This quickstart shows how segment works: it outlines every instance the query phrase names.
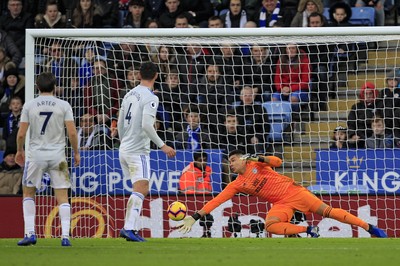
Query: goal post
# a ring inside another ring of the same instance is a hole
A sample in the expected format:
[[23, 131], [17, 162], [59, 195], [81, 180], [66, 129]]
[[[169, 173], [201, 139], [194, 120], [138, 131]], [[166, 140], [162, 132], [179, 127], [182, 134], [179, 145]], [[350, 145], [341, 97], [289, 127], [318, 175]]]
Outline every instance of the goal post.
[[[126, 205], [131, 192], [130, 180], [123, 176], [118, 159], [118, 139], [115, 127], [119, 107], [124, 94], [139, 83], [137, 74], [140, 63], [151, 60], [156, 63], [160, 71], [155, 87], [155, 93], [160, 99], [160, 107], [157, 114], [159, 136], [169, 144], [177, 148], [177, 158], [169, 159], [154, 146], [150, 155], [151, 161], [150, 194], [146, 197], [140, 223], [144, 237], [182, 237], [175, 227], [179, 223], [168, 219], [166, 211], [169, 204], [177, 200], [186, 203], [190, 215], [215, 196], [235, 177], [227, 165], [227, 153], [237, 147], [247, 152], [278, 156], [283, 159], [283, 165], [275, 170], [294, 179], [333, 206], [342, 208], [386, 230], [389, 236], [400, 237], [400, 225], [398, 201], [400, 171], [399, 162], [400, 117], [396, 100], [389, 106], [389, 101], [382, 96], [389, 80], [398, 82], [391, 98], [397, 98], [400, 88], [400, 27], [359, 27], [337, 28], [325, 28], [165, 29], [70, 29], [50, 30], [26, 29], [26, 87], [26, 102], [36, 96], [35, 79], [40, 72], [51, 70], [57, 77], [57, 96], [71, 103], [78, 126], [82, 156], [81, 167], [70, 167], [73, 186], [71, 191], [72, 237], [117, 237], [123, 225]], [[255, 197], [240, 194], [211, 212], [214, 218], [211, 228], [197, 224], [188, 236], [236, 237], [272, 236], [258, 231], [251, 224], [263, 222], [270, 205]], [[39, 237], [51, 237], [59, 235], [58, 209], [44, 178], [44, 188], [37, 194]], [[321, 226], [321, 237], [369, 237], [364, 231], [319, 216], [306, 215], [306, 219], [295, 223]], [[199, 151], [206, 153], [210, 173], [199, 170], [198, 183], [180, 184], [180, 177]], [[372, 136], [372, 123], [380, 116], [391, 145], [371, 147], [365, 143], [378, 143], [382, 138]], [[358, 102], [366, 103], [364, 93], [360, 100], [360, 92], [375, 88], [374, 109], [367, 103], [362, 109]], [[240, 232], [232, 232], [232, 217], [237, 216], [242, 226]], [[350, 139], [346, 142], [337, 143], [331, 139], [342, 132]], [[330, 146], [343, 144], [347, 146], [338, 149]], [[355, 135], [359, 137], [358, 146], [354, 145]], [[197, 193], [189, 193], [194, 185]], [[290, 96], [284, 92], [289, 87]]]

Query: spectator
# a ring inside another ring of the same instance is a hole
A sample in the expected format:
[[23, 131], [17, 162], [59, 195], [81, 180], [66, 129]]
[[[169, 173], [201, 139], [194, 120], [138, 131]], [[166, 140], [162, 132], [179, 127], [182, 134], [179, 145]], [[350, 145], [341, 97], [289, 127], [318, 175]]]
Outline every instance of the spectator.
[[99, 6], [95, 5], [94, 1], [90, 0], [79, 0], [76, 7], [73, 11], [72, 16], [72, 26], [75, 28], [101, 28], [103, 27], [103, 23], [101, 13]]
[[177, 16], [175, 20], [175, 28], [193, 28], [193, 26], [189, 24], [188, 18], [183, 14], [181, 14]]
[[211, 167], [207, 165], [207, 161], [208, 157], [207, 153], [203, 152], [194, 152], [193, 155], [193, 162], [192, 162], [182, 170], [182, 174], [179, 181], [179, 191], [185, 194], [207, 194], [212, 193], [211, 176]]
[[10, 58], [13, 63], [14, 63], [15, 67], [19, 66], [22, 60], [22, 54], [13, 40], [7, 33], [6, 31], [0, 29], [0, 46], [4, 49], [6, 56]]
[[339, 126], [334, 129], [333, 139], [333, 143], [330, 145], [330, 149], [348, 149], [357, 148], [356, 144], [353, 142], [348, 142], [347, 135], [347, 128], [340, 126]]
[[260, 153], [264, 154], [266, 149], [268, 146], [268, 135], [270, 130], [270, 126], [267, 112], [262, 106], [260, 102], [255, 102], [255, 89], [250, 86], [245, 85], [241, 91], [240, 99], [241, 99], [240, 105], [236, 106], [234, 110], [239, 120], [239, 124], [244, 126], [244, 134], [246, 137], [246, 142], [248, 145], [248, 152], [253, 153]]
[[[310, 105], [311, 111], [327, 111], [327, 106], [328, 96], [330, 88], [329, 83], [329, 51], [333, 49], [332, 45], [324, 44], [317, 44], [313, 45], [311, 44], [304, 47], [303, 48], [307, 53], [309, 55], [311, 71], [311, 88], [310, 99], [311, 103]], [[308, 27], [325, 27], [325, 21], [323, 16], [321, 13], [313, 12], [308, 17]], [[315, 113], [311, 112], [313, 118]]]
[[298, 111], [298, 103], [308, 101], [309, 86], [310, 78], [310, 64], [308, 56], [304, 51], [300, 50], [296, 44], [291, 43], [286, 45], [286, 52], [282, 54], [277, 64], [275, 79], [275, 85], [277, 92], [273, 94], [271, 100], [274, 101], [290, 101], [294, 106]]
[[221, 18], [217, 16], [211, 16], [208, 20], [208, 28], [224, 28], [224, 24]]
[[204, 149], [208, 149], [210, 146], [210, 140], [208, 131], [201, 127], [200, 112], [197, 106], [189, 105], [184, 113], [185, 114], [186, 126], [183, 126], [183, 130], [177, 134], [176, 133], [175, 140], [175, 145], [176, 149], [185, 149], [194, 151]]
[[224, 80], [225, 80], [225, 84], [235, 85], [235, 102], [239, 100], [240, 90], [236, 94], [236, 89], [242, 84], [243, 80], [242, 65], [241, 56], [238, 55], [239, 52], [236, 46], [232, 44], [221, 44], [219, 48], [219, 54], [214, 57], [216, 62], [220, 67], [222, 71]]
[[150, 14], [151, 19], [157, 19], [161, 16], [160, 15], [164, 10], [165, 9], [164, 0], [154, 0], [150, 1], [146, 1], [146, 8], [145, 8]]
[[157, 94], [160, 100], [160, 104], [165, 112], [167, 112], [171, 118], [170, 128], [167, 127], [167, 130], [179, 131], [182, 130], [181, 125], [183, 118], [182, 114], [183, 112], [183, 105], [187, 105], [189, 101], [187, 95], [187, 87], [179, 82], [179, 75], [176, 69], [172, 69], [167, 75], [165, 81], [162, 85], [160, 92]]
[[3, 86], [0, 87], [0, 105], [1, 117], [5, 117], [9, 111], [9, 107], [11, 99], [15, 96], [17, 96], [21, 99], [24, 104], [25, 100], [25, 78], [23, 75], [19, 75], [18, 70], [13, 68], [5, 72], [5, 78], [3, 82]]
[[4, 48], [0, 46], [0, 81], [2, 81], [4, 77], [5, 73], [5, 72], [11, 68], [16, 68], [16, 66], [7, 55], [7, 54]]
[[112, 144], [111, 139], [109, 136], [109, 129], [103, 124], [96, 123], [95, 118], [93, 115], [87, 113], [81, 116], [79, 129], [77, 129], [78, 137], [78, 146], [80, 150], [105, 150], [112, 149]]
[[149, 19], [151, 20], [147, 20], [145, 26], [145, 28], [160, 28], [160, 26], [158, 20], [154, 19]]
[[359, 101], [351, 107], [348, 117], [347, 121], [348, 131], [348, 136], [351, 141], [355, 142], [364, 143], [366, 139], [372, 136], [371, 122], [375, 115], [376, 102], [375, 102], [378, 96], [378, 91], [375, 86], [372, 82], [366, 82], [361, 88], [359, 96]]
[[293, 27], [308, 27], [308, 18], [312, 13], [316, 12], [321, 14], [324, 12], [323, 5], [321, 1], [322, 0], [300, 0], [300, 2], [298, 6], [298, 11], [292, 21], [290, 26]]
[[275, 71], [275, 66], [274, 68], [276, 62], [269, 47], [256, 44], [252, 45], [250, 50], [251, 56], [245, 58], [243, 69], [244, 75], [244, 84], [251, 84], [255, 88], [256, 96], [256, 101], [269, 101], [273, 90], [272, 83], [273, 85], [273, 75]]
[[83, 50], [84, 52], [84, 56], [80, 61], [78, 69], [79, 83], [80, 86], [87, 86], [89, 82], [93, 75], [93, 64], [96, 58], [95, 47], [88, 45], [90, 46], [86, 46]]
[[66, 16], [61, 14], [59, 11], [58, 7], [57, 0], [49, 0], [46, 4], [45, 13], [43, 14], [41, 13], [36, 15], [34, 25], [37, 28], [65, 28], [66, 26]]
[[177, 59], [177, 54], [175, 50], [172, 46], [161, 45], [157, 47], [157, 54], [153, 55], [151, 59], [158, 66], [158, 70], [159, 76], [157, 80], [158, 84], [159, 83], [165, 82], [166, 78], [166, 77], [171, 70], [172, 67], [173, 69], [176, 65]]
[[236, 178], [231, 172], [229, 168], [228, 161], [228, 154], [235, 149], [239, 149], [247, 151], [246, 144], [246, 140], [243, 125], [240, 125], [238, 116], [236, 114], [235, 110], [230, 110], [225, 114], [224, 119], [224, 125], [219, 125], [217, 133], [216, 131], [211, 132], [212, 148], [216, 149], [220, 149], [223, 153], [222, 164], [222, 177], [223, 187], [224, 187], [233, 180]]
[[34, 23], [32, 15], [28, 13], [22, 12], [23, 6], [23, 0], [8, 0], [8, 8], [9, 12], [4, 16], [0, 16], [0, 29], [6, 31], [8, 35], [12, 38], [16, 45], [20, 53], [21, 54], [25, 54], [25, 30], [29, 28], [33, 28], [33, 23]]
[[320, 13], [316, 12], [312, 12], [308, 17], [308, 27], [325, 27], [326, 25], [326, 20], [324, 16]]
[[117, 1], [115, 0], [94, 0], [94, 4], [97, 5], [100, 12], [99, 13], [101, 17], [102, 25], [102, 27], [107, 28], [115, 28], [118, 26], [119, 12], [119, 6]]
[[190, 86], [193, 84], [199, 84], [199, 79], [204, 76], [206, 63], [207, 62], [205, 53], [201, 46], [197, 44], [192, 43], [187, 45], [185, 50], [186, 56], [181, 56], [177, 58], [178, 70], [180, 74], [180, 78], [181, 82]]
[[16, 150], [17, 145], [16, 144], [16, 138], [19, 127], [19, 124], [21, 116], [22, 106], [23, 106], [21, 98], [17, 96], [13, 96], [10, 101], [9, 106], [9, 112], [5, 119], [1, 119], [3, 127], [3, 139], [5, 140], [6, 144], [6, 149], [12, 150]]
[[337, 2], [330, 7], [329, 11], [330, 21], [329, 26], [335, 27], [352, 26], [349, 22], [350, 19], [352, 15], [352, 11], [350, 6], [347, 3], [343, 2]]
[[398, 87], [400, 83], [400, 69], [393, 69], [387, 73], [386, 78], [386, 88], [380, 91], [376, 104], [376, 115], [384, 118], [385, 128], [388, 135], [392, 134], [396, 141], [396, 146], [399, 146], [397, 141], [400, 137], [400, 88]]
[[383, 118], [377, 117], [376, 116], [373, 120], [371, 125], [373, 133], [372, 136], [366, 139], [366, 148], [372, 149], [376, 149], [393, 148], [394, 144], [393, 135], [385, 133], [385, 129], [384, 122]]
[[357, 0], [355, 4], [356, 7], [365, 7], [363, 6], [371, 7], [375, 9], [375, 26], [385, 26], [385, 12], [384, 8], [385, 0]]
[[[140, 75], [139, 66], [137, 65], [133, 65], [128, 68], [126, 72], [125, 83], [124, 90], [125, 88], [126, 92], [135, 87], [139, 85], [137, 84], [140, 84]], [[123, 98], [123, 96], [127, 93], [121, 93], [121, 98]]]
[[221, 18], [226, 28], [244, 28], [246, 23], [247, 23], [248, 19], [246, 11], [242, 7], [242, 1], [240, 0], [230, 0], [229, 3], [229, 8], [228, 12], [222, 15]]
[[15, 161], [15, 157], [16, 151], [14, 150], [6, 150], [3, 155], [3, 160], [0, 165], [0, 194], [21, 194], [21, 184], [22, 180], [23, 172], [21, 168]]
[[84, 90], [85, 95], [84, 96], [85, 102], [86, 112], [92, 115], [95, 115], [98, 123], [100, 124], [104, 123], [108, 123], [112, 117], [116, 117], [117, 112], [119, 108], [119, 85], [116, 79], [111, 77], [106, 74], [107, 70], [106, 62], [101, 58], [97, 58], [93, 64], [93, 76], [90, 81], [88, 86]]
[[214, 12], [213, 7], [210, 1], [211, 0], [181, 0], [181, 3], [183, 11], [188, 12], [193, 19], [194, 21], [189, 24], [196, 25], [202, 28], [206, 28], [208, 23], [207, 22], [209, 17], [213, 16]]
[[215, 64], [209, 64], [206, 69], [206, 75], [199, 80], [199, 84], [192, 84], [190, 87], [190, 102], [194, 102], [198, 104], [201, 113], [207, 117], [207, 125], [215, 125], [219, 123], [219, 115], [226, 113], [229, 106], [233, 101], [233, 88], [232, 84], [227, 84], [224, 79], [219, 66]]
[[141, 45], [136, 45], [132, 43], [118, 43], [108, 52], [107, 56], [109, 63], [110, 69], [109, 73], [114, 72], [113, 75], [120, 79], [124, 79], [126, 70], [130, 67], [135, 64], [139, 65], [142, 62], [150, 61], [145, 47]]
[[224, 121], [223, 125], [219, 124], [218, 131], [212, 133], [212, 142], [213, 148], [222, 150], [226, 160], [227, 156], [232, 150], [239, 149], [247, 151], [246, 144], [245, 134], [243, 129], [243, 125], [240, 124], [238, 115], [236, 114], [235, 110], [229, 110], [224, 116]]
[[68, 102], [71, 106], [74, 117], [75, 123], [75, 124], [79, 126], [80, 118], [84, 113], [85, 108], [84, 107], [84, 87], [79, 86], [79, 79], [76, 75], [70, 77], [70, 80], [67, 85], [63, 86], [56, 87], [56, 96], [61, 99]]
[[50, 72], [54, 74], [56, 78], [57, 82], [57, 86], [62, 86], [62, 87], [70, 85], [70, 78], [76, 76], [76, 72], [78, 67], [75, 60], [71, 57], [66, 54], [67, 49], [64, 48], [68, 47], [66, 43], [62, 44], [62, 42], [54, 41], [51, 45], [48, 52], [49, 54], [48, 60], [44, 62], [42, 68], [39, 72]]
[[[165, 4], [166, 8], [161, 14], [159, 18], [159, 23], [161, 28], [174, 28], [175, 26], [175, 20], [177, 16], [183, 13], [184, 13], [181, 7], [180, 2], [179, 0], [165, 0]], [[190, 15], [185, 13], [185, 15]]]
[[279, 22], [285, 27], [289, 27], [292, 19], [293, 18], [285, 13], [288, 11], [283, 8], [281, 8], [281, 2], [278, 0], [262, 0], [262, 6], [259, 12], [255, 13], [255, 14], [252, 20], [260, 27], [262, 28], [269, 27], [273, 27], [275, 23]]
[[147, 19], [147, 16], [145, 10], [145, 5], [144, 0], [130, 0], [129, 3], [129, 12], [125, 18], [123, 27], [126, 28], [145, 28]]

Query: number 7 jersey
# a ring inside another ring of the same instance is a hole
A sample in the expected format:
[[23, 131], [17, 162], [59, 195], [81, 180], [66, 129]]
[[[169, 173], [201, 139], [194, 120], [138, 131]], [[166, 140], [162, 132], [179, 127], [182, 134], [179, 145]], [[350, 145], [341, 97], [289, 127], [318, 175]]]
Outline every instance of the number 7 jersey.
[[119, 111], [118, 126], [118, 132], [121, 143], [119, 149], [120, 153], [130, 154], [149, 155], [150, 151], [150, 139], [142, 128], [143, 115], [147, 114], [153, 117], [153, 124], [155, 119], [158, 107], [159, 101], [158, 97], [148, 88], [139, 84], [138, 86], [129, 91], [125, 96], [123, 100]]
[[37, 161], [52, 160], [60, 158], [65, 158], [65, 148], [66, 144], [65, 131], [65, 121], [74, 121], [71, 105], [67, 102], [59, 99], [53, 96], [45, 96], [40, 96], [24, 104], [20, 122], [24, 122], [29, 123], [29, 146], [27, 152], [27, 157], [28, 161]]

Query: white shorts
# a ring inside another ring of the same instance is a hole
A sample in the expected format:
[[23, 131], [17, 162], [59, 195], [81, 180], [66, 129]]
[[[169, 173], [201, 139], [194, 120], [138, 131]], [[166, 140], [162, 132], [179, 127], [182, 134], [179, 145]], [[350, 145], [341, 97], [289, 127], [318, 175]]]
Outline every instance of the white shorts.
[[22, 184], [27, 187], [36, 187], [38, 190], [41, 186], [42, 177], [44, 173], [48, 173], [50, 177], [50, 184], [52, 188], [58, 189], [71, 188], [71, 182], [68, 170], [68, 165], [65, 159], [59, 160], [39, 161], [26, 161], [25, 165]]
[[124, 177], [129, 177], [133, 185], [136, 181], [142, 180], [150, 180], [150, 157], [146, 155], [129, 155], [121, 153], [119, 154], [121, 166]]

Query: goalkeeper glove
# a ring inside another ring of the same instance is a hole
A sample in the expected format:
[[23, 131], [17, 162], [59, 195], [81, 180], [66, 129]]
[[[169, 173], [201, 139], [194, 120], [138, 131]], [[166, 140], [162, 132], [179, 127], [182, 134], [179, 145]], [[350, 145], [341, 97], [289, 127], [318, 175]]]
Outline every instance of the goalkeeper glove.
[[255, 154], [250, 154], [248, 153], [242, 156], [241, 157], [242, 160], [246, 160], [260, 162], [264, 162], [264, 158]]
[[184, 218], [183, 223], [184, 224], [179, 225], [179, 227], [178, 231], [183, 233], [184, 234], [190, 232], [193, 225], [196, 221], [192, 216], [188, 216]]
[[179, 227], [178, 231], [184, 233], [184, 234], [190, 232], [193, 225], [197, 220], [201, 218], [201, 215], [197, 212], [191, 216], [185, 217], [183, 221], [183, 224], [179, 225]]

